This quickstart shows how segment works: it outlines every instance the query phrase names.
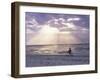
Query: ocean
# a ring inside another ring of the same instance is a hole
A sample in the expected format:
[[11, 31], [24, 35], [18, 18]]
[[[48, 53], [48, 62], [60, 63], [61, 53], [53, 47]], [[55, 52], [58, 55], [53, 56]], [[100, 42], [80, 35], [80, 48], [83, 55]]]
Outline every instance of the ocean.
[[[89, 64], [89, 44], [87, 43], [85, 44], [56, 44], [40, 45], [26, 45], [26, 61], [25, 61], [26, 63], [26, 67], [35, 67], [50, 66], [54, 66], [69, 65], [80, 65]], [[71, 48], [71, 54], [68, 53], [69, 48]]]

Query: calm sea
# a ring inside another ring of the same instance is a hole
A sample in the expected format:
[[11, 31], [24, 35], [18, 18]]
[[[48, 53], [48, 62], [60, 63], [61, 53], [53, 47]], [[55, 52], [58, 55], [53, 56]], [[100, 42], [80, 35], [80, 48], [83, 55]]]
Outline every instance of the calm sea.
[[[53, 66], [68, 65], [80, 65], [89, 64], [89, 44], [56, 44], [54, 45], [27, 45], [26, 48], [26, 67], [34, 67], [49, 66]], [[72, 51], [70, 55], [69, 55], [68, 51], [70, 47]]]

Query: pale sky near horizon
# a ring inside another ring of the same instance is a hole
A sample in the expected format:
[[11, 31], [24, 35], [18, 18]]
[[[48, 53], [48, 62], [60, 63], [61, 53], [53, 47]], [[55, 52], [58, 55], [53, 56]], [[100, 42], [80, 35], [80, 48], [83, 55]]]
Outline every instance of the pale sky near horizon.
[[38, 45], [55, 44], [72, 44], [85, 43], [89, 43], [89, 15], [85, 15], [71, 14], [63, 14], [47, 13], [38, 13], [30, 12], [26, 12], [25, 15], [25, 21], [26, 37], [26, 45]]

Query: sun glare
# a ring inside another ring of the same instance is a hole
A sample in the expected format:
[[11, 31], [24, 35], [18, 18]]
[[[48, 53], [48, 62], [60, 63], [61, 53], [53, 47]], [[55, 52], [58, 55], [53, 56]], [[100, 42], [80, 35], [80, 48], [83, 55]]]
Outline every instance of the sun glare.
[[43, 27], [40, 32], [40, 33], [53, 34], [58, 33], [60, 31], [56, 28], [52, 27], [48, 25], [47, 25], [43, 26]]
[[42, 26], [42, 28], [37, 34], [33, 36], [31, 40], [28, 42], [31, 42], [27, 44], [30, 44], [33, 45], [31, 44], [36, 45], [42, 45], [55, 44], [68, 44], [77, 42], [77, 40], [73, 34], [72, 35], [71, 31], [59, 31], [57, 28], [49, 26], [50, 25], [46, 25]]

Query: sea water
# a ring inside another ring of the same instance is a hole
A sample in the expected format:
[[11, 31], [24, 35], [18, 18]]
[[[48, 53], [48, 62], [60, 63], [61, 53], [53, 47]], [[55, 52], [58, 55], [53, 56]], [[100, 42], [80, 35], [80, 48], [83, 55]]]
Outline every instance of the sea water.
[[[89, 64], [89, 44], [57, 44], [53, 45], [49, 44], [47, 45], [26, 45], [26, 67], [34, 67], [49, 66], [53, 66], [68, 65], [80, 65]], [[67, 51], [69, 50], [70, 47], [72, 51], [70, 55]]]

